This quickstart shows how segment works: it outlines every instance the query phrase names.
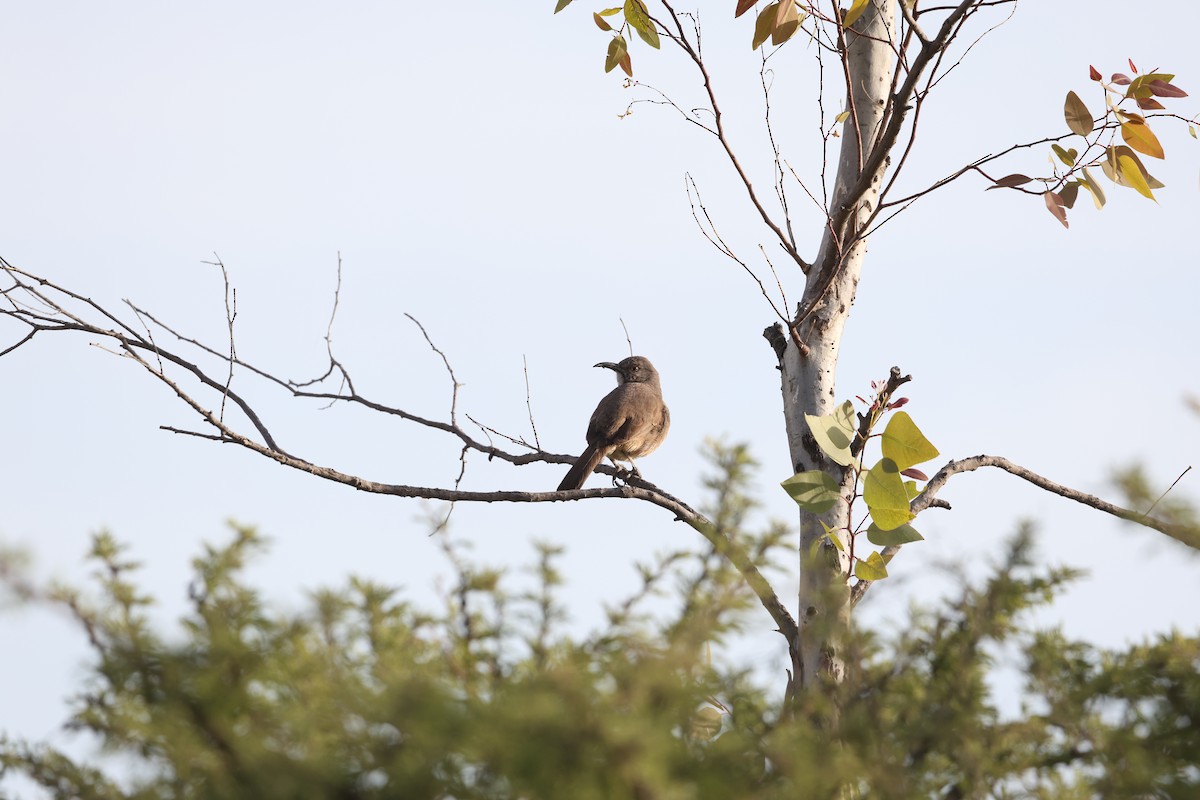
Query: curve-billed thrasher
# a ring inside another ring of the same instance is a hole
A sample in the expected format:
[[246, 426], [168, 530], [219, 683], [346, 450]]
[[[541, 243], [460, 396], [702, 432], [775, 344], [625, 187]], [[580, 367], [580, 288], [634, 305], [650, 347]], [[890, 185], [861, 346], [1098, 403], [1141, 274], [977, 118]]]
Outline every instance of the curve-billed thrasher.
[[[647, 455], [657, 449], [666, 437], [670, 423], [669, 412], [662, 398], [659, 375], [649, 360], [641, 356], [630, 356], [619, 363], [603, 362], [593, 365], [615, 370], [619, 386], [602, 399], [591, 416], [586, 437], [588, 446], [559, 485], [558, 491], [579, 489], [604, 458], [627, 461], [633, 466], [634, 459]], [[635, 465], [632, 471], [637, 474]]]

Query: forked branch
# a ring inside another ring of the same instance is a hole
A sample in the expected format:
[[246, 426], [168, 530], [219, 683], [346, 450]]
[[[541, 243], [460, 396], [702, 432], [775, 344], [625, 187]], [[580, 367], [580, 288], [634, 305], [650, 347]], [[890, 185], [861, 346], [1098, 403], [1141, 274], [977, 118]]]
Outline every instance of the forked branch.
[[[1153, 508], [1143, 512], [1125, 508], [1092, 495], [1058, 483], [1000, 456], [978, 455], [973, 457], [949, 461], [929, 480], [924, 489], [910, 504], [910, 512], [917, 514], [931, 507], [949, 508], [948, 504], [936, 497], [952, 476], [985, 467], [996, 467], [1045, 490], [1124, 520], [1153, 529], [1186, 546], [1200, 550], [1200, 528], [1171, 522], [1149, 515]], [[851, 601], [856, 604], [870, 587], [872, 581], [860, 581], [852, 589]], [[902, 549], [898, 544], [884, 548], [881, 552], [882, 557], [889, 562]]]
[[[616, 498], [642, 500], [664, 509], [698, 532], [731, 561], [790, 642], [794, 640], [798, 626], [759, 569], [756, 559], [703, 515], [683, 501], [639, 477], [626, 477], [623, 485], [571, 491], [469, 491], [447, 488], [381, 483], [313, 463], [285, 451], [271, 435], [260, 415], [240, 393], [229, 388], [235, 366], [298, 397], [356, 404], [458, 437], [464, 456], [470, 450], [517, 465], [536, 463], [573, 464], [575, 457], [546, 452], [521, 440], [504, 437], [529, 449], [527, 453], [514, 453], [475, 439], [457, 423], [458, 382], [447, 358], [413, 317], [431, 348], [442, 358], [453, 385], [449, 422], [429, 419], [363, 397], [354, 388], [349, 376], [329, 348], [330, 368], [318, 382], [295, 383], [241, 360], [232, 339], [232, 304], [225, 310], [231, 339], [227, 350], [218, 350], [178, 332], [147, 311], [128, 303], [138, 320], [152, 324], [182, 343], [216, 359], [227, 376], [213, 377], [193, 361], [155, 341], [148, 329], [143, 333], [88, 298], [0, 260], [0, 269], [13, 283], [0, 290], [0, 314], [29, 328], [16, 344], [0, 350], [0, 357], [26, 345], [40, 333], [73, 331], [101, 339], [109, 345], [108, 349], [136, 362], [202, 419], [206, 429], [197, 431], [170, 426], [160, 426], [170, 432], [236, 445], [293, 469], [362, 491], [378, 494], [455, 502], [506, 502], [529, 503]], [[211, 409], [177, 381], [176, 375], [189, 375], [222, 398], [217, 411]], [[257, 435], [257, 439], [237, 430], [222, 410], [226, 398], [245, 414]], [[317, 383], [337, 372], [344, 378], [338, 392], [317, 391]], [[102, 317], [102, 324], [93, 324], [84, 317], [90, 311]], [[616, 469], [603, 465], [598, 470], [616, 476]], [[78, 313], [67, 306], [73, 304], [84, 307]]]

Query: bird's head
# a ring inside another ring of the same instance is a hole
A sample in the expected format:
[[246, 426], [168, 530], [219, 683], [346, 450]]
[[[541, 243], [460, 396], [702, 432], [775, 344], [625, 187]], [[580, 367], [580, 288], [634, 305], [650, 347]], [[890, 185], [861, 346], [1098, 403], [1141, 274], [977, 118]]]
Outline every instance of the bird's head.
[[657, 383], [659, 378], [657, 371], [648, 359], [642, 356], [631, 356], [618, 363], [608, 362], [601, 362], [594, 365], [594, 367], [601, 367], [613, 370], [617, 375], [618, 384], [637, 382]]

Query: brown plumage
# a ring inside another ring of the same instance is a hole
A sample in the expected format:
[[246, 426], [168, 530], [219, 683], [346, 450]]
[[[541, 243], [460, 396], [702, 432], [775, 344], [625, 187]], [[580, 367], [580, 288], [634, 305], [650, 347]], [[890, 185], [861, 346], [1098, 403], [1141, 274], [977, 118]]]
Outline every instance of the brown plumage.
[[558, 486], [558, 491], [579, 489], [605, 457], [615, 460], [628, 461], [633, 467], [633, 460], [649, 454], [659, 447], [665, 438], [670, 427], [670, 414], [662, 398], [659, 375], [649, 360], [641, 356], [631, 356], [618, 363], [602, 362], [593, 366], [611, 369], [617, 373], [618, 386], [602, 399], [591, 416], [586, 437], [588, 446]]

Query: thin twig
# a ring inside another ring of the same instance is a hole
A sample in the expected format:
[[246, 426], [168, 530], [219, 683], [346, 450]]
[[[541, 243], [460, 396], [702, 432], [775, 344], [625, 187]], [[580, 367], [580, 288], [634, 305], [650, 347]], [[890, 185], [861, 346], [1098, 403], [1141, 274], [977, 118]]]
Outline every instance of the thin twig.
[[541, 446], [537, 431], [531, 404], [531, 395], [528, 364], [525, 356], [523, 353], [523, 367], [526, 391], [526, 401], [528, 416], [537, 449], [540, 450]]
[[633, 347], [629, 331], [622, 317], [619, 317], [619, 321], [623, 329], [629, 350], [631, 358], [634, 354]]
[[446, 368], [452, 383], [452, 396], [450, 414], [450, 421], [451, 425], [457, 425], [456, 412], [457, 406], [458, 390], [463, 385], [458, 382], [454, 372], [444, 352], [435, 345], [421, 322], [405, 311], [404, 316], [411, 320], [421, 331], [425, 339], [433, 351], [441, 357]]
[[214, 252], [214, 262], [202, 262], [219, 268], [222, 274], [224, 290], [224, 301], [229, 343], [228, 372], [225, 384], [225, 390], [222, 395], [219, 418], [223, 420], [228, 393], [232, 382], [235, 364], [237, 359], [234, 332], [234, 322], [237, 314], [236, 303], [236, 287], [231, 290], [231, 286], [227, 270], [219, 256]]
[[1188, 466], [1156, 500], [1151, 505], [1143, 514], [1140, 522], [1145, 520], [1154, 509], [1175, 487], [1179, 482], [1193, 467]]

